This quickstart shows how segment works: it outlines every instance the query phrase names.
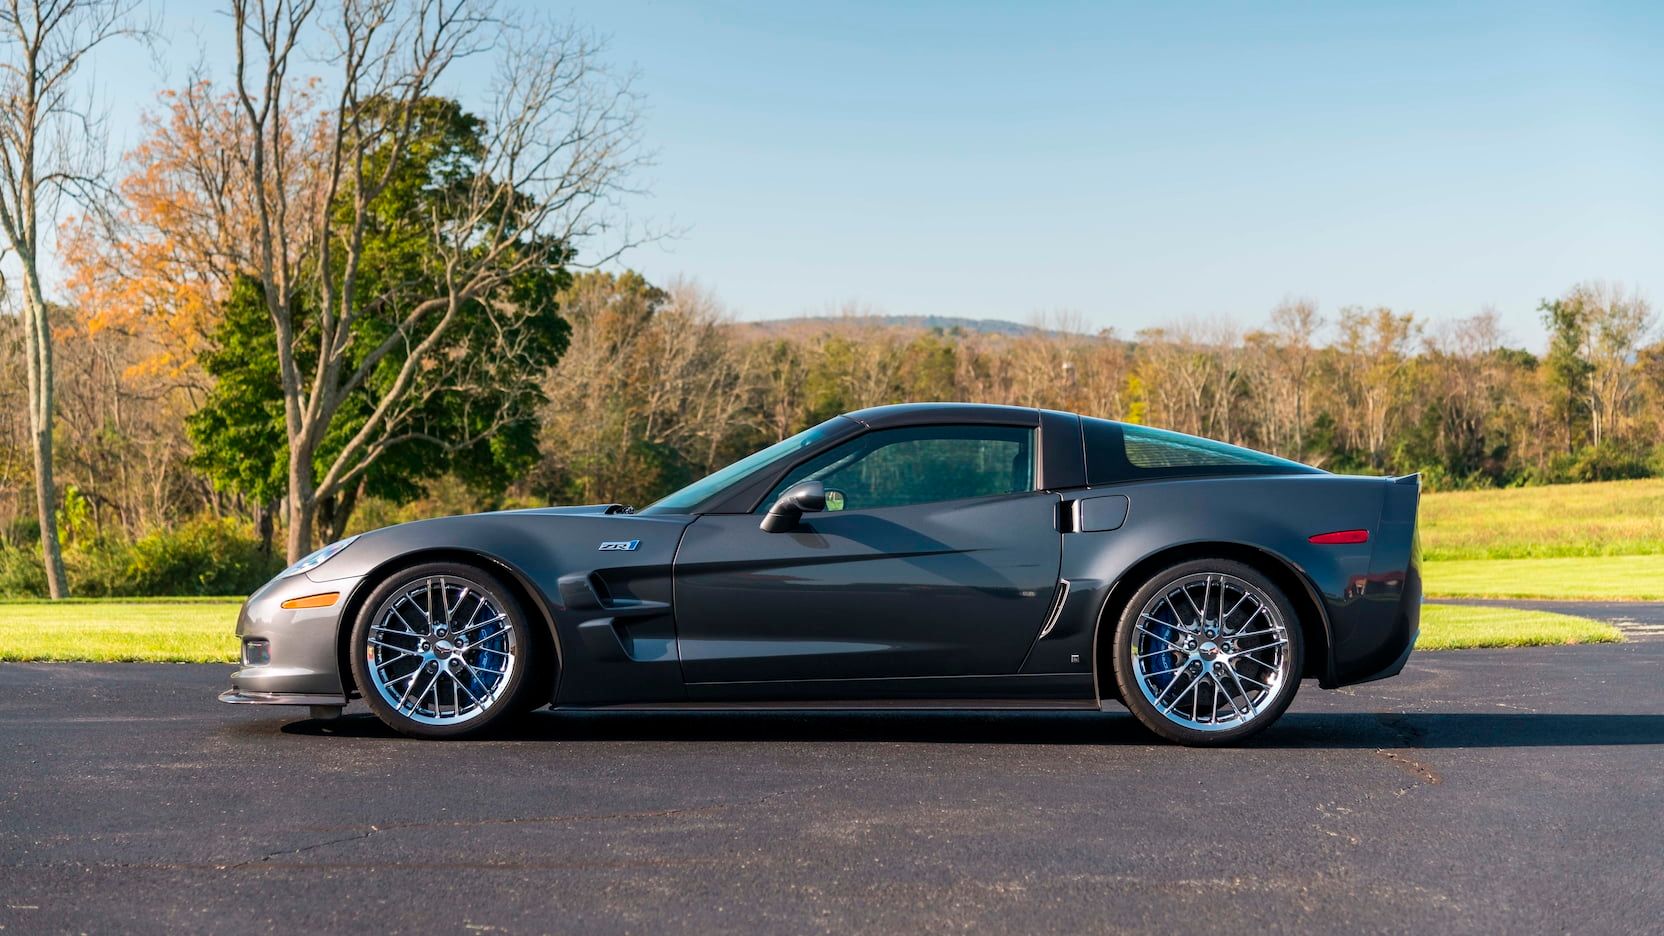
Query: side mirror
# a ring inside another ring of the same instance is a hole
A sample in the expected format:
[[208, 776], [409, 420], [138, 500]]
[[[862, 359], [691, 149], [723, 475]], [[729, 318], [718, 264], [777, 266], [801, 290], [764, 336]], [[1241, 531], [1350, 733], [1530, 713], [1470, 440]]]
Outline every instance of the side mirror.
[[795, 527], [804, 512], [822, 512], [826, 506], [826, 493], [823, 483], [817, 480], [808, 480], [795, 485], [785, 491], [770, 508], [761, 523], [761, 529], [766, 532], [777, 533], [789, 531]]

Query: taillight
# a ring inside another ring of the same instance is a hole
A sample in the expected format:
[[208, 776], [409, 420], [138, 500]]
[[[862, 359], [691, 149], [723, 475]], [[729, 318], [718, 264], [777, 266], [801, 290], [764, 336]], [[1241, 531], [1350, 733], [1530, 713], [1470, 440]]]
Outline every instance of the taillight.
[[1363, 529], [1356, 529], [1312, 535], [1308, 541], [1314, 544], [1327, 545], [1360, 544], [1368, 542], [1369, 532]]

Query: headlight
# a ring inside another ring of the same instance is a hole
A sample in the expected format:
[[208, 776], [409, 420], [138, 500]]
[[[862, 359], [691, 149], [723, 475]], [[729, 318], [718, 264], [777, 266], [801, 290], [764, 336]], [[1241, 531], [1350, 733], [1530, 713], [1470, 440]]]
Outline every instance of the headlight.
[[356, 535], [323, 547], [299, 560], [278, 575], [282, 578], [302, 574], [316, 568], [340, 552], [357, 539]]

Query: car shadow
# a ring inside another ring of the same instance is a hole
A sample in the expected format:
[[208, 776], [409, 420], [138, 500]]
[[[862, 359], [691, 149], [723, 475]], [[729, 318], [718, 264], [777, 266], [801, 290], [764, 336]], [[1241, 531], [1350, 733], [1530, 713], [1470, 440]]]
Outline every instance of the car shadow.
[[[1141, 745], [1162, 743], [1125, 713], [1071, 712], [822, 712], [814, 711], [650, 712], [610, 711], [559, 712], [544, 710], [477, 737], [480, 741], [563, 742], [888, 742], [962, 744], [1114, 744]], [[1664, 745], [1664, 715], [1630, 714], [1476, 713], [1291, 713], [1241, 747], [1266, 749], [1481, 748], [1649, 745]], [[295, 721], [281, 726], [287, 734], [348, 738], [400, 738], [370, 714], [355, 714], [336, 719]]]

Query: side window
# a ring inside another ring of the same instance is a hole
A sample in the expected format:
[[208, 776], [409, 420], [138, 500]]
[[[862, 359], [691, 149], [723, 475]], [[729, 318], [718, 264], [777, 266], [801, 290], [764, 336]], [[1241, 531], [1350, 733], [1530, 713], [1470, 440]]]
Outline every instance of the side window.
[[805, 480], [821, 480], [828, 492], [828, 510], [862, 510], [1030, 491], [1034, 482], [1033, 429], [1001, 426], [929, 426], [871, 432], [820, 455], [788, 472], [757, 508], [764, 512], [788, 487]]
[[1125, 456], [1135, 468], [1166, 468], [1204, 466], [1236, 466], [1273, 465], [1283, 460], [1271, 456], [1193, 436], [1136, 425], [1123, 426]]
[[1228, 473], [1317, 473], [1316, 468], [1256, 451], [1180, 433], [1131, 424], [1121, 424], [1099, 419], [1083, 418], [1082, 423], [1090, 484], [1100, 484], [1143, 477], [1183, 476]]

